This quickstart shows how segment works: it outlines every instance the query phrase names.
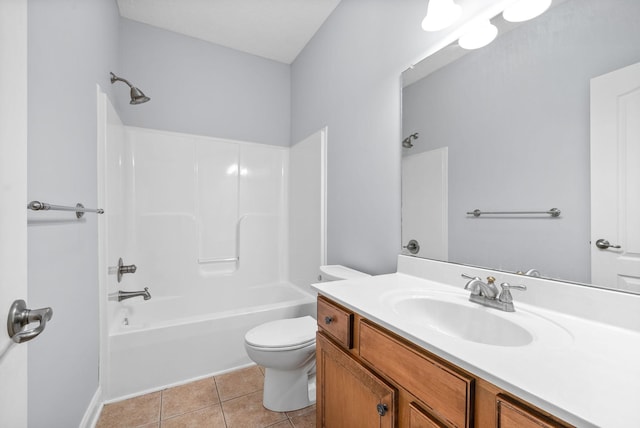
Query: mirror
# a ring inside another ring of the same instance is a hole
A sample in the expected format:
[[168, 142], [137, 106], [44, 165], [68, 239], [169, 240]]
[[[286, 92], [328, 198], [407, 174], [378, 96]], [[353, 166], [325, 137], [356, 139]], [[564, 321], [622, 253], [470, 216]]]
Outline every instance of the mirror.
[[[555, 5], [543, 15], [502, 32], [494, 42], [483, 48], [461, 54], [461, 48], [453, 44], [403, 74], [403, 170], [402, 245], [406, 247], [412, 238], [421, 246], [417, 256], [513, 272], [535, 269], [544, 277], [590, 284], [590, 79], [640, 61], [640, 2], [633, 0], [602, 1], [598, 0], [554, 0]], [[478, 217], [467, 213], [476, 210], [495, 212], [537, 211], [542, 214], [484, 214]], [[543, 213], [553, 208], [560, 210], [559, 217]], [[419, 69], [429, 70], [425, 77], [415, 77]], [[458, 57], [442, 67], [439, 60]]]

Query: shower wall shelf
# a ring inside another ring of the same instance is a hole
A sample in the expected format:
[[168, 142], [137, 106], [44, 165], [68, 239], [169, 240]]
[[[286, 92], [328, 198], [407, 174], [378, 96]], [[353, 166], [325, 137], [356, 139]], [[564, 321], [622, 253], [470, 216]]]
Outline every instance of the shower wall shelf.
[[91, 209], [85, 208], [81, 203], [77, 203], [75, 207], [66, 206], [54, 205], [48, 203], [37, 201], [32, 201], [28, 203], [27, 208], [36, 211], [50, 210], [65, 211], [72, 211], [76, 213], [76, 217], [79, 219], [83, 217], [85, 212], [89, 212], [94, 213], [101, 214], [105, 213], [103, 209]]
[[562, 211], [556, 208], [551, 209], [546, 211], [491, 211], [482, 211], [478, 209], [465, 213], [468, 215], [472, 215], [475, 217], [479, 217], [482, 215], [549, 215], [552, 217], [559, 217]]

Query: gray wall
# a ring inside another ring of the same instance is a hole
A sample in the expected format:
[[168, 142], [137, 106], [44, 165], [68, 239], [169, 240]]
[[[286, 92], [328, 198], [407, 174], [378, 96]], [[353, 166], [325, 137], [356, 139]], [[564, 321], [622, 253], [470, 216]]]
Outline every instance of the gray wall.
[[124, 123], [128, 125], [285, 146], [290, 144], [290, 69], [288, 65], [230, 49], [126, 19], [120, 19], [120, 66], [112, 72], [127, 79], [151, 98], [150, 102], [135, 106], [129, 105], [128, 88], [124, 84], [115, 91], [116, 100], [115, 105]]
[[[398, 2], [383, 0], [343, 0], [291, 66], [256, 57], [127, 20], [121, 20], [120, 56], [120, 74], [137, 85], [152, 98], [152, 102], [139, 106], [128, 106], [125, 92], [116, 91], [116, 104], [124, 122], [129, 125], [275, 144], [287, 145], [298, 142], [328, 124], [328, 262], [345, 264], [372, 273], [393, 272], [400, 247], [400, 73], [455, 29], [428, 34], [419, 27], [427, 8], [424, 0], [405, 0]], [[458, 0], [464, 7], [462, 22], [496, 2], [492, 0]]]
[[[449, 261], [514, 270], [539, 269], [544, 275], [582, 282], [590, 282], [589, 79], [607, 72], [640, 61], [640, 27], [637, 23], [640, 12], [640, 3], [636, 0], [572, 0], [504, 35], [487, 47], [468, 55], [405, 89], [403, 101], [403, 134], [419, 132], [420, 137], [408, 154], [445, 146], [449, 146]], [[562, 209], [562, 218], [473, 218], [464, 214], [477, 208], [487, 210], [545, 210], [553, 207]]]
[[[426, 11], [427, 2], [423, 0], [343, 0], [292, 65], [292, 141], [296, 142], [324, 126], [328, 126], [328, 262], [342, 264], [374, 274], [393, 272], [396, 268], [396, 259], [400, 251], [400, 173], [401, 133], [400, 128], [401, 72], [454, 32], [455, 28], [433, 33], [424, 32], [420, 25]], [[490, 7], [494, 0], [458, 0], [464, 10], [459, 22], [464, 22], [476, 13]]]
[[[400, 249], [400, 150], [400, 73], [443, 35], [424, 33], [419, 26], [427, 7], [423, 0], [392, 2], [381, 0], [344, 0], [291, 66], [241, 53], [125, 19], [121, 20], [120, 70], [115, 72], [130, 80], [153, 99], [150, 103], [129, 107], [125, 91], [116, 91], [116, 105], [124, 122], [129, 125], [283, 145], [298, 142], [328, 124], [328, 258], [330, 263], [341, 263], [373, 273], [394, 272], [396, 257]], [[489, 1], [465, 0], [475, 5], [469, 8], [469, 14]], [[202, 97], [193, 96], [202, 90]]]
[[[400, 250], [400, 73], [420, 51], [419, 44], [424, 41], [424, 33], [419, 26], [424, 10], [423, 1], [390, 2], [385, 0], [343, 0], [292, 65], [292, 141], [298, 141], [327, 124], [328, 128], [328, 193], [327, 198], [328, 220], [328, 264], [338, 263], [375, 274], [395, 271], [396, 257]], [[407, 20], [413, 13], [418, 25], [410, 26]]]
[[[28, 198], [65, 205], [81, 202], [88, 207], [96, 207], [96, 82], [109, 92], [108, 72], [117, 65], [118, 14], [115, 2], [104, 0], [29, 0], [28, 9]], [[55, 312], [43, 335], [28, 344], [28, 418], [30, 427], [63, 428], [78, 426], [98, 386], [99, 331], [98, 326], [97, 237], [96, 214], [88, 214], [83, 221], [75, 221], [75, 213], [33, 212], [28, 215], [28, 305], [33, 308], [51, 306]]]

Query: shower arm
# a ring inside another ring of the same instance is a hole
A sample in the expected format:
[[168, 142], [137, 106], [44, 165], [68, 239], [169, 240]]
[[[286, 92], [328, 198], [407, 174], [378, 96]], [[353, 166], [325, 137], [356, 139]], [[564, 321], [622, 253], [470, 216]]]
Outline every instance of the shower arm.
[[130, 82], [123, 78], [117, 76], [112, 72], [110, 72], [111, 78], [111, 82], [112, 84], [116, 82], [117, 81], [121, 81], [125, 83], [131, 88], [133, 89], [133, 85]]

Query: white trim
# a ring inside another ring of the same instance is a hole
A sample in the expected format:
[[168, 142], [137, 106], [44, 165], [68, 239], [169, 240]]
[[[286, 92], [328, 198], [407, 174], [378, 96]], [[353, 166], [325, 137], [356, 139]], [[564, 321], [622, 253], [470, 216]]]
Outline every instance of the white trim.
[[[27, 284], [27, 140], [28, 128], [27, 95], [28, 91], [27, 62], [28, 13], [26, 0], [0, 0], [0, 193], [1, 207], [0, 212], [0, 269], [2, 273], [2, 282], [0, 286], [0, 314], [4, 324], [10, 304], [17, 299], [28, 299]], [[17, 345], [9, 337], [5, 327], [0, 334], [0, 416], [2, 426], [19, 428], [28, 426], [28, 344]]]
[[321, 184], [321, 225], [320, 227], [321, 261], [320, 265], [327, 265], [327, 180], [328, 172], [327, 174], [328, 160], [327, 154], [328, 134], [328, 126], [324, 126], [320, 131], [321, 147], [321, 178], [320, 176]]
[[80, 428], [93, 428], [97, 425], [103, 406], [103, 400], [102, 389], [99, 387], [96, 391], [79, 425]]
[[[108, 356], [108, 335], [107, 312], [107, 274], [104, 260], [107, 254], [106, 231], [106, 219], [108, 213], [103, 216], [98, 216], [98, 273], [99, 323], [100, 327], [99, 342], [99, 386], [101, 389], [105, 387], [104, 383], [107, 378]], [[102, 90], [100, 85], [96, 85], [97, 143], [97, 205], [104, 207], [106, 199], [106, 186], [105, 173], [106, 153], [107, 105], [108, 101], [107, 96]]]

